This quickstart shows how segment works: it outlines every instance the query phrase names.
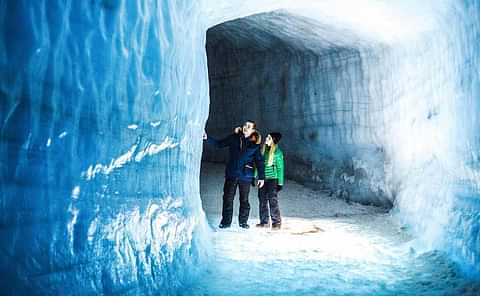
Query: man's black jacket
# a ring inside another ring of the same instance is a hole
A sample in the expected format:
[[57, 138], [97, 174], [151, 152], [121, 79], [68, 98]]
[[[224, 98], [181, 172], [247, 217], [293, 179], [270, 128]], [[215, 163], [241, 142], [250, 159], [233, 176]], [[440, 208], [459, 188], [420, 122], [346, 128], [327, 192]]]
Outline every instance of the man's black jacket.
[[264, 171], [264, 159], [260, 150], [260, 145], [255, 143], [244, 137], [242, 133], [238, 134], [232, 134], [221, 140], [217, 140], [208, 136], [206, 141], [209, 144], [213, 145], [217, 148], [229, 147], [229, 158], [225, 172], [225, 177], [228, 179], [237, 179], [247, 182], [251, 182], [254, 177], [254, 169], [257, 168], [258, 172], [258, 177], [261, 181], [265, 178]]

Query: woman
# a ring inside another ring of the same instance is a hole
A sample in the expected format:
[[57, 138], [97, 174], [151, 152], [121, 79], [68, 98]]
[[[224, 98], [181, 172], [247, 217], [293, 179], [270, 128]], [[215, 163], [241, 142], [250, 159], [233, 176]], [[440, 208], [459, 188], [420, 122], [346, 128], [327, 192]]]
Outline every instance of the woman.
[[[277, 230], [281, 228], [281, 219], [278, 201], [278, 192], [282, 189], [284, 182], [284, 160], [283, 153], [278, 146], [278, 144], [282, 136], [280, 133], [272, 132], [267, 135], [264, 146], [262, 148], [262, 153], [264, 157], [265, 169], [265, 181], [264, 186], [258, 189], [260, 223], [255, 226], [260, 227], [269, 227], [269, 216], [271, 217], [272, 229]], [[269, 208], [270, 210], [270, 216], [269, 213]]]

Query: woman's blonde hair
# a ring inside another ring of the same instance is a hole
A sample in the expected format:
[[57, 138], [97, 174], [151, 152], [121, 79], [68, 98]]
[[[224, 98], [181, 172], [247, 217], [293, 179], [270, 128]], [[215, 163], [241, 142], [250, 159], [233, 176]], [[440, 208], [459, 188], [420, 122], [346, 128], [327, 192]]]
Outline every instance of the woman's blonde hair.
[[[266, 165], [268, 166], [272, 166], [273, 164], [275, 151], [277, 146], [277, 143], [276, 145], [272, 139], [272, 143], [271, 147], [267, 149], [267, 145], [264, 143], [262, 147], [262, 155], [265, 155], [265, 152], [268, 152]], [[267, 138], [269, 135], [271, 134], [267, 134]]]

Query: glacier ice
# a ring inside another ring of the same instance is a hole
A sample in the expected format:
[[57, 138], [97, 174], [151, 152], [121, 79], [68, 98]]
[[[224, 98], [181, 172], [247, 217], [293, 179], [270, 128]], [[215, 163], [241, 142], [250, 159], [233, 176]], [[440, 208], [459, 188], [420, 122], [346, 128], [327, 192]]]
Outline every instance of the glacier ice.
[[[0, 288], [6, 294], [30, 294], [35, 291], [42, 294], [151, 293], [159, 291], [172, 295], [195, 279], [195, 266], [202, 266], [206, 241], [205, 226], [198, 190], [199, 158], [201, 147], [201, 136], [208, 106], [206, 57], [204, 53], [205, 23], [197, 15], [202, 7], [187, 1], [1, 1], [0, 92], [1, 217]], [[191, 29], [185, 30], [184, 23], [191, 23]]]
[[[338, 71], [325, 74], [336, 82], [318, 89], [332, 91], [330, 108], [315, 100], [290, 102], [290, 107], [335, 111], [332, 128], [321, 129], [321, 118], [313, 116], [305, 133], [331, 130], [323, 152], [332, 154], [342, 141], [350, 143], [350, 149], [339, 152], [355, 168], [366, 172], [363, 194], [380, 187], [384, 195], [376, 196], [394, 203], [394, 212], [413, 229], [424, 247], [446, 251], [471, 274], [479, 274], [479, 191], [478, 148], [479, 46], [480, 4], [474, 1], [367, 1], [352, 6], [352, 1], [310, 1], [198, 0], [124, 1], [2, 0], [0, 4], [0, 268], [2, 291], [74, 294], [113, 293], [149, 293], [177, 294], [180, 289], [187, 294], [189, 283], [195, 282], [208, 258], [208, 231], [200, 204], [198, 179], [202, 147], [201, 138], [209, 107], [207, 60], [205, 49], [207, 29], [236, 18], [283, 9], [279, 13], [297, 15], [323, 25], [324, 31], [312, 40], [298, 32], [286, 30], [282, 43], [293, 52], [303, 49], [315, 52], [327, 49], [320, 41], [342, 46], [346, 51], [332, 50], [321, 63], [337, 65]], [[242, 39], [259, 48], [272, 38], [270, 31]], [[310, 64], [311, 76], [317, 64], [298, 55], [298, 61], [287, 70], [294, 74]], [[315, 78], [304, 84], [299, 78], [292, 86], [313, 86], [322, 79]], [[371, 128], [356, 129], [349, 119], [359, 123], [369, 122]], [[346, 101], [355, 105], [349, 113], [339, 112]], [[238, 41], [249, 32], [239, 29], [231, 39]], [[354, 64], [344, 60], [342, 53], [354, 53]], [[339, 175], [346, 183], [352, 181], [352, 174]], [[370, 147], [379, 147], [379, 157], [370, 153]], [[274, 62], [282, 57], [272, 55], [265, 62]], [[271, 65], [265, 65], [264, 74], [271, 75]], [[336, 169], [336, 161], [329, 161], [328, 166]], [[313, 151], [305, 148], [299, 158]], [[363, 102], [369, 105], [369, 110], [361, 110]], [[335, 37], [327, 32], [344, 32]], [[351, 123], [344, 130], [339, 123]]]

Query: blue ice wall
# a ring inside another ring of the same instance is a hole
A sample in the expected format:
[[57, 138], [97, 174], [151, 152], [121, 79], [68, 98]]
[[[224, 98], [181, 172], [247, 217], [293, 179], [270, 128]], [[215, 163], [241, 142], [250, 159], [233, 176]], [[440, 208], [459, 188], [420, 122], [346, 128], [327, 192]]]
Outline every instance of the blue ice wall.
[[206, 26], [198, 17], [201, 1], [92, 1], [9, 0], [0, 2], [0, 275], [1, 294], [143, 294], [158, 293], [165, 295], [178, 293], [180, 286], [187, 295], [188, 282], [194, 281], [198, 267], [202, 265], [202, 243], [204, 220], [199, 197], [198, 181], [202, 131], [208, 110], [207, 71], [204, 44]]

